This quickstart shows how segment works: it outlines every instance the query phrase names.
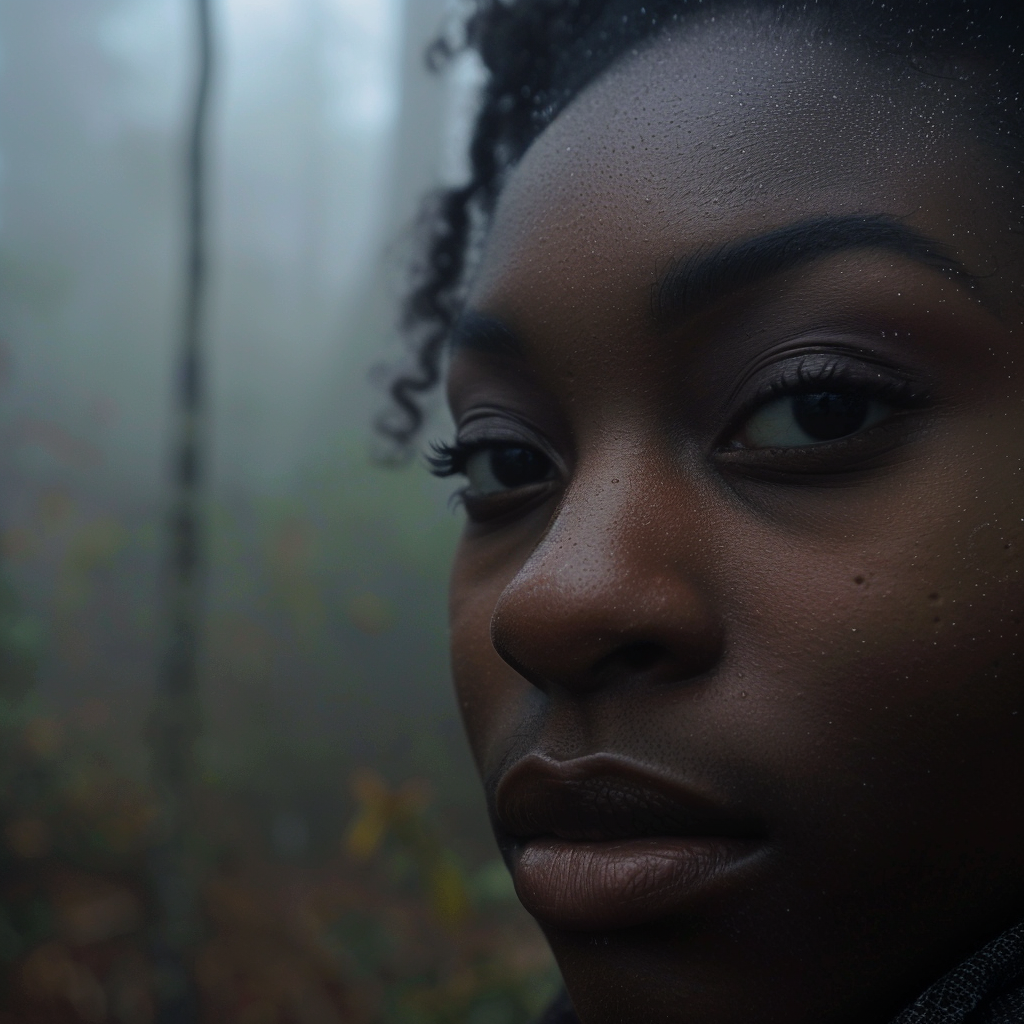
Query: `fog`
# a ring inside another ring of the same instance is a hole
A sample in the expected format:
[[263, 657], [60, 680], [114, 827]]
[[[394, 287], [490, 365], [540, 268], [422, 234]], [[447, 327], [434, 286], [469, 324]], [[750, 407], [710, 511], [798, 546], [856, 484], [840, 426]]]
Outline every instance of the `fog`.
[[[449, 486], [429, 478], [419, 459], [388, 468], [372, 421], [388, 406], [381, 381], [403, 350], [395, 325], [417, 199], [425, 189], [458, 180], [475, 76], [465, 63], [444, 77], [427, 74], [422, 50], [451, 9], [441, 0], [214, 0], [215, 60], [209, 139], [207, 304], [203, 321], [208, 420], [204, 511], [209, 559], [200, 654], [201, 732], [195, 761], [203, 806], [225, 828], [205, 835], [211, 863], [251, 861], [267, 871], [322, 870], [352, 882], [383, 838], [345, 875], [376, 793], [425, 827], [471, 891], [494, 890], [505, 927], [525, 928], [507, 897], [448, 682], [444, 578], [460, 522], [449, 506]], [[114, 789], [151, 795], [148, 736], [167, 633], [165, 607], [174, 397], [184, 289], [186, 144], [196, 58], [192, 6], [184, 0], [1, 0], [0, 5], [0, 528], [2, 532], [0, 622], [3, 759], [1, 812], [9, 841], [0, 869], [39, 883], [72, 870], [117, 880], [141, 894], [138, 920], [102, 940], [127, 942], [143, 959], [152, 925], [147, 916], [145, 850], [154, 840], [142, 823], [134, 840], [101, 856], [84, 839], [64, 836], [79, 790], [100, 771]], [[7, 995], [28, 1019], [122, 1020], [155, 1020], [162, 1002], [140, 967], [136, 1011], [120, 1011], [114, 984], [61, 929], [59, 912], [39, 933], [24, 928], [0, 891], [0, 961]], [[92, 976], [104, 1000], [86, 1006], [59, 988], [32, 990], [25, 963], [57, 948]], [[379, 978], [372, 998], [298, 1019], [441, 1020], [448, 1009], [413, 1014]], [[548, 969], [537, 953], [511, 997], [483, 991], [479, 1022], [521, 1019], [525, 981]], [[244, 1018], [200, 984], [203, 1019], [295, 1019], [276, 1011]], [[50, 781], [26, 798], [21, 782], [27, 760]], [[423, 440], [445, 433], [444, 413], [436, 408]], [[392, 887], [412, 906], [419, 897], [400, 880]], [[220, 928], [207, 909], [205, 937]]]

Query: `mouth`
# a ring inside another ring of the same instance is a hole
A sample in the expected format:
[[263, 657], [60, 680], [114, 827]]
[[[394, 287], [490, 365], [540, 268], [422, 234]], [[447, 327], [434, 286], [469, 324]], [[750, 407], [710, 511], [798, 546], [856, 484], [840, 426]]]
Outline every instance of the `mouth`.
[[626, 928], [681, 914], [713, 896], [743, 884], [766, 849], [764, 829], [748, 816], [730, 810], [711, 797], [611, 755], [599, 754], [561, 762], [531, 755], [517, 762], [499, 781], [493, 802], [499, 841], [508, 854], [516, 890], [526, 909], [544, 924], [566, 930], [609, 930]]

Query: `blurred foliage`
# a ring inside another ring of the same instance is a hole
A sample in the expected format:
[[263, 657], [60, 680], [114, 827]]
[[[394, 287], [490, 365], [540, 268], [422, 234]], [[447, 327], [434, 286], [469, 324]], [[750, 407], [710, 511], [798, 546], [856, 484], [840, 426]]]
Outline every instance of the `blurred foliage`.
[[[197, 798], [204, 863], [202, 897], [206, 930], [193, 964], [204, 1020], [221, 1024], [336, 1024], [524, 1024], [549, 1000], [556, 983], [549, 953], [539, 933], [518, 908], [505, 866], [495, 859], [471, 869], [445, 838], [429, 782], [417, 778], [394, 787], [366, 768], [352, 773], [345, 796], [351, 809], [347, 827], [312, 851], [305, 819], [293, 809], [277, 815], [268, 834], [264, 809], [247, 798], [246, 790], [209, 776]], [[94, 698], [64, 719], [49, 714], [31, 685], [35, 666], [44, 652], [44, 633], [22, 613], [10, 586], [4, 583], [0, 657], [5, 668], [0, 706], [0, 1020], [7, 1024], [150, 1024], [154, 1019], [153, 918], [146, 866], [158, 813], [153, 793], [109, 758], [109, 709]], [[113, 558], [125, 535], [104, 525], [70, 546], [70, 574], [80, 580]], [[293, 526], [277, 548], [286, 566], [302, 552]], [[377, 631], [383, 613], [367, 600], [360, 611]]]
[[[203, 889], [206, 931], [193, 962], [204, 1021], [399, 1024], [520, 1024], [534, 1016], [551, 996], [555, 982], [546, 945], [516, 911], [509, 878], [499, 861], [468, 872], [441, 838], [429, 812], [428, 786], [417, 781], [392, 789], [377, 777], [362, 772], [353, 782], [360, 804], [343, 846], [317, 864], [285, 864], [257, 844], [247, 845], [236, 808], [225, 806], [224, 793], [205, 792], [205, 830], [211, 842]], [[152, 924], [143, 857], [154, 808], [143, 794], [113, 796], [109, 779], [69, 780], [56, 765], [55, 749], [23, 736], [21, 772], [34, 775], [35, 793], [4, 791], [3, 885], [0, 889], [0, 944], [5, 1022], [119, 1022], [145, 1024], [153, 1020], [153, 973], [148, 941]]]
[[[209, 509], [211, 578], [203, 687], [205, 720], [196, 811], [205, 930], [193, 964], [204, 1020], [218, 1024], [522, 1024], [536, 1014], [556, 985], [551, 957], [539, 932], [517, 904], [505, 866], [496, 858], [446, 678], [444, 580], [457, 529], [437, 480], [376, 468], [364, 450], [365, 435], [351, 430], [321, 437], [315, 456], [289, 480], [237, 492], [222, 487]], [[112, 490], [105, 463], [113, 457], [103, 432], [118, 415], [117, 403], [99, 394], [79, 421], [31, 418], [14, 411], [3, 421], [0, 466], [7, 494], [0, 543], [0, 1024], [150, 1024], [154, 1019], [154, 908], [148, 871], [158, 818], [144, 742], [161, 642], [159, 585], [163, 530], [158, 508]], [[0, 386], [9, 381], [14, 363], [0, 340]]]
[[387, 838], [394, 838], [398, 848], [415, 866], [423, 889], [440, 921], [453, 927], [462, 923], [470, 913], [470, 900], [465, 878], [457, 863], [425, 820], [423, 812], [430, 803], [429, 787], [415, 780], [393, 791], [374, 773], [361, 772], [354, 779], [353, 790], [361, 808], [347, 835], [347, 848], [359, 860], [369, 861], [381, 850]]
[[[496, 857], [447, 680], [444, 581], [457, 530], [441, 484], [422, 473], [380, 472], [364, 451], [375, 404], [367, 373], [391, 341], [394, 302], [375, 254], [420, 189], [436, 123], [418, 113], [400, 132], [401, 194], [367, 202], [367, 189], [382, 182], [392, 136], [360, 124], [335, 135], [340, 83], [317, 81], [325, 36], [309, 20], [307, 40], [280, 31], [306, 4], [250, 4], [231, 41], [224, 81], [242, 71], [241, 105], [225, 103], [218, 152], [226, 187], [217, 196], [217, 315], [211, 317], [210, 588], [205, 643], [198, 807], [207, 934], [194, 962], [206, 1020], [221, 1022], [441, 1022], [512, 1024], [525, 1019], [550, 986], [550, 958], [538, 932], [512, 898], [506, 872]], [[0, 1023], [106, 1021], [144, 1024], [153, 1019], [152, 906], [147, 873], [157, 809], [147, 779], [146, 730], [162, 648], [161, 562], [165, 537], [166, 405], [172, 382], [166, 359], [178, 327], [180, 74], [185, 54], [175, 28], [180, 5], [101, 0], [92, 4], [1, 4], [7, 106], [3, 135], [5, 199], [0, 255], [0, 792]], [[353, 4], [360, 17], [335, 34], [349, 56], [362, 57], [368, 41], [355, 30], [370, 5]], [[426, 96], [420, 37], [410, 37], [411, 98]], [[439, 5], [405, 5], [424, 43]]]

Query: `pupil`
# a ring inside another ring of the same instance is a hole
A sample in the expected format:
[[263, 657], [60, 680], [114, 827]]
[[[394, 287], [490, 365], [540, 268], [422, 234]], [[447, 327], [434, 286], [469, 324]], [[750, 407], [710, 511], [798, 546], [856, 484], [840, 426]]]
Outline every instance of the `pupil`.
[[491, 468], [495, 477], [503, 486], [511, 488], [523, 486], [543, 480], [547, 473], [546, 459], [538, 453], [528, 448], [508, 446], [494, 450], [491, 459]]
[[859, 430], [867, 420], [870, 399], [852, 394], [826, 393], [796, 395], [793, 400], [793, 415], [799, 427], [816, 441], [828, 441], [844, 437]]

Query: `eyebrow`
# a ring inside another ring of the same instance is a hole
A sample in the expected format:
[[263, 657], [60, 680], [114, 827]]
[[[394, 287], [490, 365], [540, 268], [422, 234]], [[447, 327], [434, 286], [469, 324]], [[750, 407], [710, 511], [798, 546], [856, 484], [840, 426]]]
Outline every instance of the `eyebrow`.
[[941, 273], [969, 290], [977, 290], [980, 281], [939, 243], [887, 215], [848, 215], [804, 220], [749, 238], [702, 250], [671, 262], [652, 287], [651, 312], [654, 322], [662, 329], [695, 315], [736, 291], [788, 270], [816, 261], [839, 252], [861, 249], [883, 250], [902, 255]]
[[471, 310], [465, 310], [458, 317], [452, 327], [449, 340], [449, 347], [452, 352], [466, 349], [483, 352], [491, 355], [521, 357], [523, 353], [521, 342], [510, 328], [505, 325], [500, 319]]
[[[848, 215], [802, 220], [750, 238], [702, 249], [670, 262], [652, 287], [650, 311], [654, 323], [663, 330], [692, 317], [735, 292], [784, 272], [843, 251], [875, 249], [899, 254], [940, 273], [985, 301], [978, 276], [972, 274], [940, 244], [888, 215]], [[469, 349], [502, 356], [522, 357], [523, 345], [513, 331], [498, 318], [465, 309], [452, 326], [449, 343], [451, 350]]]

